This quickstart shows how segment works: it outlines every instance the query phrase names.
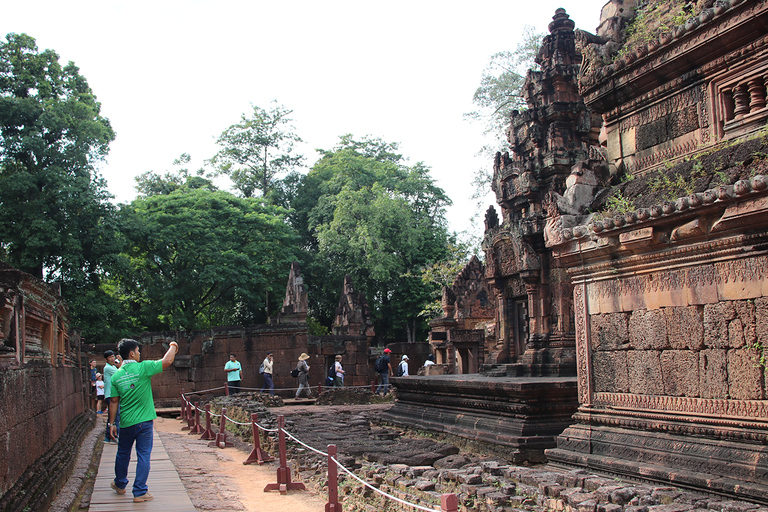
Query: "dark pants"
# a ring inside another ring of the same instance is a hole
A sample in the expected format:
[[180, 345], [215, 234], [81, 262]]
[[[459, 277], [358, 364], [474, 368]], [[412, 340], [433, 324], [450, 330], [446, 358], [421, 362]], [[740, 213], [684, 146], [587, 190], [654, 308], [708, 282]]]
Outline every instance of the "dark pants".
[[271, 395], [274, 395], [274, 384], [272, 379], [272, 375], [268, 373], [263, 373], [263, 386], [261, 390], [262, 394], [267, 389]]
[[230, 394], [236, 394], [240, 392], [240, 389], [241, 381], [239, 380], [235, 381], [228, 381], [228, 386]]
[[388, 391], [389, 385], [389, 375], [388, 371], [379, 373], [379, 384], [377, 390], [377, 394], [385, 395]]

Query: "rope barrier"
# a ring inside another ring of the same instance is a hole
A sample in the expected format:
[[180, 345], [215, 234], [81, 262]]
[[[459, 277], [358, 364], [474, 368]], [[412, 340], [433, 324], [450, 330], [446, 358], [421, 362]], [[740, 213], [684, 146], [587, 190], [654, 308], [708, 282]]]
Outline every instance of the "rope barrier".
[[345, 472], [359, 482], [370, 489], [388, 498], [398, 502], [426, 512], [442, 512], [441, 510], [433, 509], [410, 503], [385, 492], [368, 483], [360, 478], [340, 463], [335, 458], [331, 459]]
[[[280, 459], [280, 465], [277, 470], [277, 483], [268, 484], [263, 491], [279, 490], [281, 494], [286, 494], [288, 490], [305, 489], [304, 483], [291, 481], [290, 469], [287, 464], [286, 436], [303, 447], [321, 456], [328, 458], [328, 487], [329, 499], [325, 509], [333, 512], [342, 509], [338, 502], [337, 469], [341, 469], [348, 475], [361, 484], [386, 498], [423, 512], [458, 512], [458, 501], [455, 493], [441, 495], [441, 509], [435, 509], [412, 503], [385, 492], [360, 478], [336, 459], [336, 445], [328, 445], [328, 452], [321, 451], [304, 442], [285, 430], [285, 419], [283, 415], [278, 415], [278, 429], [268, 429], [256, 423], [257, 413], [251, 413], [251, 423], [242, 423], [226, 416], [226, 408], [222, 407], [221, 414], [210, 413], [210, 404], [205, 405], [206, 421], [206, 429], [202, 428], [199, 422], [199, 402], [193, 404], [185, 397], [182, 389], [182, 420], [190, 422], [182, 430], [190, 429], [190, 434], [203, 432], [201, 440], [212, 440], [207, 446], [223, 448], [235, 446], [226, 440], [226, 421], [240, 426], [251, 425], [253, 430], [254, 448], [249, 456], [242, 464], [250, 464], [254, 462], [261, 464], [275, 459], [262, 450], [257, 429], [267, 432], [278, 432]], [[222, 418], [219, 423], [219, 433], [214, 435], [210, 427], [210, 416]], [[193, 406], [195, 410], [194, 417], [192, 413]]]
[[308, 449], [322, 456], [328, 456], [328, 453], [326, 453], [316, 449], [309, 445], [301, 441], [297, 438], [288, 432], [286, 430], [285, 434], [296, 442]]

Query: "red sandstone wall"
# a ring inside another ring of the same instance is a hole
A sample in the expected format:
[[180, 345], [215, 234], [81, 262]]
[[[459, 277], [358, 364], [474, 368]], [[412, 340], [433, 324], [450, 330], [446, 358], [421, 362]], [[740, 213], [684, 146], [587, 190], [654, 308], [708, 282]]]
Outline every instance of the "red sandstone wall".
[[[272, 351], [274, 358], [274, 381], [276, 389], [285, 388], [295, 389], [298, 384], [296, 379], [290, 376], [290, 371], [295, 368], [300, 354], [306, 352], [309, 356], [310, 376], [309, 383], [314, 387], [324, 382], [327, 371], [336, 354], [343, 354], [342, 363], [347, 373], [345, 385], [369, 385], [374, 378], [369, 361], [368, 341], [365, 337], [337, 336], [312, 337], [309, 341], [305, 324], [283, 324], [279, 325], [234, 326], [217, 328], [206, 331], [197, 331], [191, 334], [170, 332], [160, 333], [144, 333], [136, 339], [142, 344], [142, 359], [158, 359], [163, 356], [170, 341], [178, 341], [180, 348], [174, 366], [153, 378], [153, 394], [156, 401], [168, 403], [178, 398], [182, 387], [187, 391], [199, 391], [222, 387], [226, 380], [225, 365], [231, 353], [235, 353], [243, 368], [242, 388], [261, 389], [263, 382], [258, 370], [268, 351]], [[103, 368], [102, 352], [107, 349], [116, 350], [116, 344], [91, 346], [88, 357], [96, 359]], [[290, 396], [286, 390], [282, 396]]]
[[48, 367], [21, 369], [6, 369], [0, 372], [0, 465], [0, 496], [8, 491], [29, 466], [51, 449], [69, 425], [70, 420], [87, 409], [83, 385], [84, 377], [79, 368], [67, 367], [54, 368]]
[[758, 342], [764, 347], [768, 347], [768, 297], [707, 304], [591, 315], [591, 343], [593, 351], [594, 385], [595, 392], [704, 398], [708, 399], [765, 400], [768, 383], [764, 369], [757, 362], [762, 353], [750, 346]]

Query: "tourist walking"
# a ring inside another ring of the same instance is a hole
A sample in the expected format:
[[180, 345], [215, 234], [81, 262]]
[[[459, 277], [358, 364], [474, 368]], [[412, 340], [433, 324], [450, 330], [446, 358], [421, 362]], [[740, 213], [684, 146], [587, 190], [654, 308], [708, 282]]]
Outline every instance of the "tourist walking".
[[90, 374], [89, 374], [91, 390], [91, 407], [96, 407], [96, 390], [97, 372], [98, 374], [97, 367], [97, 362], [95, 359], [90, 361]]
[[391, 350], [388, 348], [384, 348], [384, 354], [377, 360], [375, 369], [379, 375], [379, 384], [377, 390], [377, 394], [384, 395], [388, 392], [389, 386], [389, 377], [392, 373], [390, 357]]
[[263, 378], [263, 386], [261, 389], [262, 394], [267, 389], [271, 395], [275, 395], [274, 389], [274, 385], [272, 377], [273, 373], [273, 353], [269, 351], [261, 366], [261, 371]]
[[344, 387], [344, 378], [345, 372], [341, 363], [342, 355], [336, 355], [335, 358], [334, 367], [335, 373], [333, 386], [337, 387]]
[[295, 395], [296, 400], [300, 397], [302, 390], [306, 388], [308, 398], [313, 398], [309, 387], [308, 380], [309, 366], [306, 361], [311, 357], [307, 353], [302, 353], [299, 357], [296, 369], [298, 372], [298, 388]]
[[241, 384], [241, 369], [242, 371], [241, 363], [236, 358], [236, 356], [233, 352], [230, 356], [230, 360], [225, 365], [225, 370], [227, 373], [227, 383], [230, 394], [234, 394], [239, 393]]
[[[120, 368], [120, 360], [114, 353], [112, 350], [106, 350], [103, 355], [106, 361], [103, 373], [104, 378], [105, 392], [106, 408], [108, 409], [111, 396], [111, 380], [114, 374]], [[107, 423], [105, 437], [104, 441], [107, 443], [117, 443], [117, 436], [114, 440], [111, 436], [110, 427]], [[120, 415], [119, 406], [113, 424], [115, 425], [117, 432], [118, 437], [119, 435]]]
[[128, 481], [127, 474], [134, 442], [137, 460], [132, 491], [134, 503], [153, 500], [153, 496], [148, 492], [147, 481], [150, 469], [150, 459], [153, 443], [153, 421], [157, 416], [155, 410], [150, 379], [172, 365], [178, 350], [178, 344], [172, 340], [167, 351], [161, 360], [142, 361], [138, 342], [131, 339], [124, 339], [117, 345], [124, 364], [112, 375], [109, 417], [112, 438], [117, 438], [117, 432], [114, 422], [119, 405], [121, 409], [122, 422], [115, 463], [115, 477], [110, 487], [118, 494], [125, 494]]
[[403, 376], [409, 376], [408, 363], [409, 359], [407, 355], [403, 354], [396, 373], [396, 376], [400, 377]]
[[96, 376], [97, 379], [96, 384], [97, 409], [97, 414], [103, 414], [102, 404], [104, 403], [104, 386], [103, 377], [101, 373], [97, 373]]

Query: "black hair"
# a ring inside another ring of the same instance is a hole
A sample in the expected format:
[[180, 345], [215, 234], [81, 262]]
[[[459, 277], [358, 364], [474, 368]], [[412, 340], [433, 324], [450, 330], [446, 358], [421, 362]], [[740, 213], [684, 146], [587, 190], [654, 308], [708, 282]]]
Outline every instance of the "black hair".
[[103, 353], [103, 357], [106, 359], [111, 356], [113, 356], [115, 355], [113, 351], [111, 350], [107, 350]]
[[230, 353], [230, 357], [235, 357], [236, 359], [236, 354], [232, 353]]
[[139, 345], [137, 341], [132, 339], [122, 339], [118, 345], [118, 350], [122, 359], [125, 360], [129, 359], [131, 357], [129, 355], [131, 351], [135, 350]]

